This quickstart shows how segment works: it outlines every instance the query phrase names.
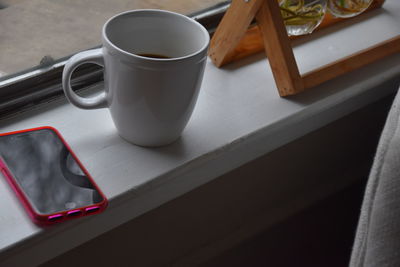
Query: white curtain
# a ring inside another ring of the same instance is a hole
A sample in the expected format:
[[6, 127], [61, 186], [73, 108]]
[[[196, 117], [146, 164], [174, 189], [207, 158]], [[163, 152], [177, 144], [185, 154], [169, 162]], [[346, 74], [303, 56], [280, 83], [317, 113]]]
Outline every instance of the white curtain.
[[380, 139], [373, 165], [369, 178], [364, 198], [357, 231], [350, 263], [350, 267], [400, 267], [400, 122], [400, 93], [398, 93], [393, 103]]

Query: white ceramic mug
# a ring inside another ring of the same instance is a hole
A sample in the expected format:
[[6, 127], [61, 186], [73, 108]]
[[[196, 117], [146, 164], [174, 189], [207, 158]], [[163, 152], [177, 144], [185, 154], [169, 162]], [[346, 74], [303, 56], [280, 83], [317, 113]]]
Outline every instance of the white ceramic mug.
[[[81, 52], [75, 55], [66, 63], [63, 73], [63, 89], [68, 100], [77, 107], [85, 109], [109, 108], [115, 125], [121, 137], [132, 143], [143, 146], [160, 146], [169, 144], [179, 138], [191, 115], [195, 105], [203, 77], [209, 42], [209, 34], [201, 24], [183, 15], [163, 10], [135, 10], [122, 13], [113, 17], [106, 22], [102, 31], [102, 48]], [[71, 88], [70, 82], [73, 71], [82, 63], [92, 63], [104, 66], [104, 92], [92, 98], [85, 98], [77, 95]], [[165, 56], [169, 58], [152, 58], [148, 54]]]

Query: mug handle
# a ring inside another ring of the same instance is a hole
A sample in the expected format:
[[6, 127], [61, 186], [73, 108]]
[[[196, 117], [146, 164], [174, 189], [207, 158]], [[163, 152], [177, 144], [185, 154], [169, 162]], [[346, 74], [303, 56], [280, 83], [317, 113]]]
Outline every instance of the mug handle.
[[82, 97], [78, 95], [72, 90], [71, 85], [71, 77], [74, 70], [79, 66], [85, 63], [91, 63], [99, 65], [104, 67], [104, 60], [102, 51], [102, 47], [97, 49], [89, 50], [78, 53], [73, 56], [69, 59], [65, 65], [63, 72], [62, 79], [62, 83], [64, 92], [67, 98], [71, 103], [79, 108], [86, 109], [93, 109], [104, 108], [108, 106], [107, 103], [106, 93], [104, 92], [92, 97], [88, 98]]

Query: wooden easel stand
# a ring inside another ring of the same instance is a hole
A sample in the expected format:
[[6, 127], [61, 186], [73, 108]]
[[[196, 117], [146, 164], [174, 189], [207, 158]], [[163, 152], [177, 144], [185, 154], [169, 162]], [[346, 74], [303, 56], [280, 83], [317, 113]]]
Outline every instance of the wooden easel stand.
[[[324, 82], [373, 62], [387, 56], [400, 52], [400, 35], [376, 45], [360, 51], [354, 54], [331, 63], [307, 73], [301, 75], [294, 57], [292, 48], [280, 12], [279, 6], [276, 0], [233, 0], [231, 6], [227, 11], [212, 39], [209, 51], [209, 54], [215, 65], [219, 67], [225, 64], [237, 59], [259, 51], [261, 47], [264, 48], [269, 60], [269, 61], [280, 96], [293, 95]], [[336, 19], [331, 16], [327, 16], [319, 27], [327, 27], [336, 23], [342, 19]], [[253, 28], [248, 32], [248, 27], [255, 17], [258, 24], [258, 30]], [[377, 0], [371, 5], [370, 10], [381, 6], [385, 0]], [[244, 36], [249, 36], [259, 41], [251, 43]], [[247, 45], [243, 50], [243, 44]]]

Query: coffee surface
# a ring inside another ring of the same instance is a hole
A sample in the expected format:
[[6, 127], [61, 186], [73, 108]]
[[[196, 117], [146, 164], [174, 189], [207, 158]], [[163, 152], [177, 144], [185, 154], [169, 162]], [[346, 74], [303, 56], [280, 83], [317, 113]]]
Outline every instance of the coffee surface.
[[172, 58], [164, 55], [156, 54], [143, 53], [145, 54], [138, 54], [139, 56], [153, 58], [165, 59]]

